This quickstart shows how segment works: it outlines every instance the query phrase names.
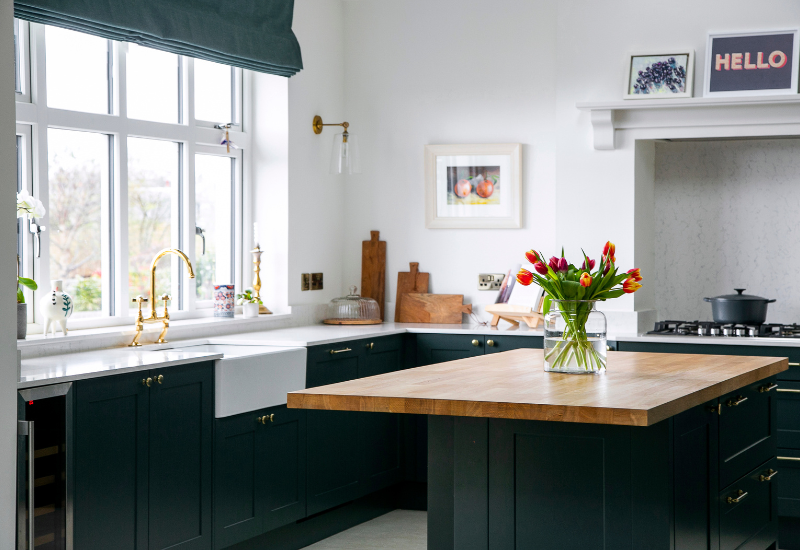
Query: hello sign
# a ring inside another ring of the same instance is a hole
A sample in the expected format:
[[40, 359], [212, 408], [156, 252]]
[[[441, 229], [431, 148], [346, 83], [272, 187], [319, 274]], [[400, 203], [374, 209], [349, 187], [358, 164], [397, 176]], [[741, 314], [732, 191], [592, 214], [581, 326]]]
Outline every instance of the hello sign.
[[715, 34], [709, 36], [706, 62], [704, 96], [724, 96], [769, 95], [798, 93], [798, 30], [762, 33], [734, 34]]

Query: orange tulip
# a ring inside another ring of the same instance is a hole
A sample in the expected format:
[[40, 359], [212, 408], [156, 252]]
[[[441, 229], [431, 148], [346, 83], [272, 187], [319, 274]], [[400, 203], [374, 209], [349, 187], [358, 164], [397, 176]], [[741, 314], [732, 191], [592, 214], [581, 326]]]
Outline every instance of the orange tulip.
[[635, 268], [628, 271], [629, 276], [637, 282], [641, 281], [642, 279], [641, 273], [639, 268]]
[[581, 276], [580, 279], [580, 284], [584, 287], [588, 287], [592, 284], [592, 280], [593, 280], [589, 273], [584, 272]]
[[533, 250], [530, 250], [525, 253], [525, 255], [528, 261], [532, 264], [536, 264], [539, 260], [538, 254]]
[[532, 283], [533, 279], [533, 274], [529, 271], [523, 268], [518, 273], [516, 277], [517, 281], [524, 286], [528, 286]]
[[643, 286], [637, 282], [634, 278], [628, 278], [623, 283], [623, 289], [624, 293], [634, 293]]
[[603, 249], [603, 255], [607, 264], [609, 261], [612, 263], [616, 262], [615, 253], [615, 245], [608, 240]]

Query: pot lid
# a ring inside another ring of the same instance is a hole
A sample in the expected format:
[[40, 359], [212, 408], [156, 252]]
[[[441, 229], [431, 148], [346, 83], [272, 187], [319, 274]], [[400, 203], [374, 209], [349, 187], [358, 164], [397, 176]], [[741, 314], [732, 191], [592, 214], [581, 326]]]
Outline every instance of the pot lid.
[[734, 289], [738, 294], [733, 294], [723, 295], [711, 298], [707, 298], [708, 301], [757, 301], [770, 302], [775, 301], [758, 296], [753, 295], [743, 294], [746, 289]]

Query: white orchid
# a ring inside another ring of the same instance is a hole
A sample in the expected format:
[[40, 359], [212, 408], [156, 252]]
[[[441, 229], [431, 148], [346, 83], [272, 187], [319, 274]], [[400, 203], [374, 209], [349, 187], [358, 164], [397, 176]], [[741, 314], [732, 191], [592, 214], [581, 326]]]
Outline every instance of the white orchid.
[[40, 218], [45, 216], [46, 212], [44, 205], [41, 201], [29, 194], [27, 190], [23, 189], [17, 193], [17, 217]]

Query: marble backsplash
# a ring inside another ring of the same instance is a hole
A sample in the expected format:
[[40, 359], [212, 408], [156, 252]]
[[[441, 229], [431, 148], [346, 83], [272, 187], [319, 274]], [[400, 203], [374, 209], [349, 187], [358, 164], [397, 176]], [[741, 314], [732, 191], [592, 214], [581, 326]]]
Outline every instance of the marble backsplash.
[[659, 319], [712, 320], [711, 307], [702, 297], [733, 293], [733, 288], [746, 288], [746, 293], [777, 299], [769, 308], [767, 322], [800, 323], [800, 139], [766, 139], [762, 140], [656, 142], [655, 179], [655, 229], [656, 272], [651, 280], [656, 285], [655, 301]]

